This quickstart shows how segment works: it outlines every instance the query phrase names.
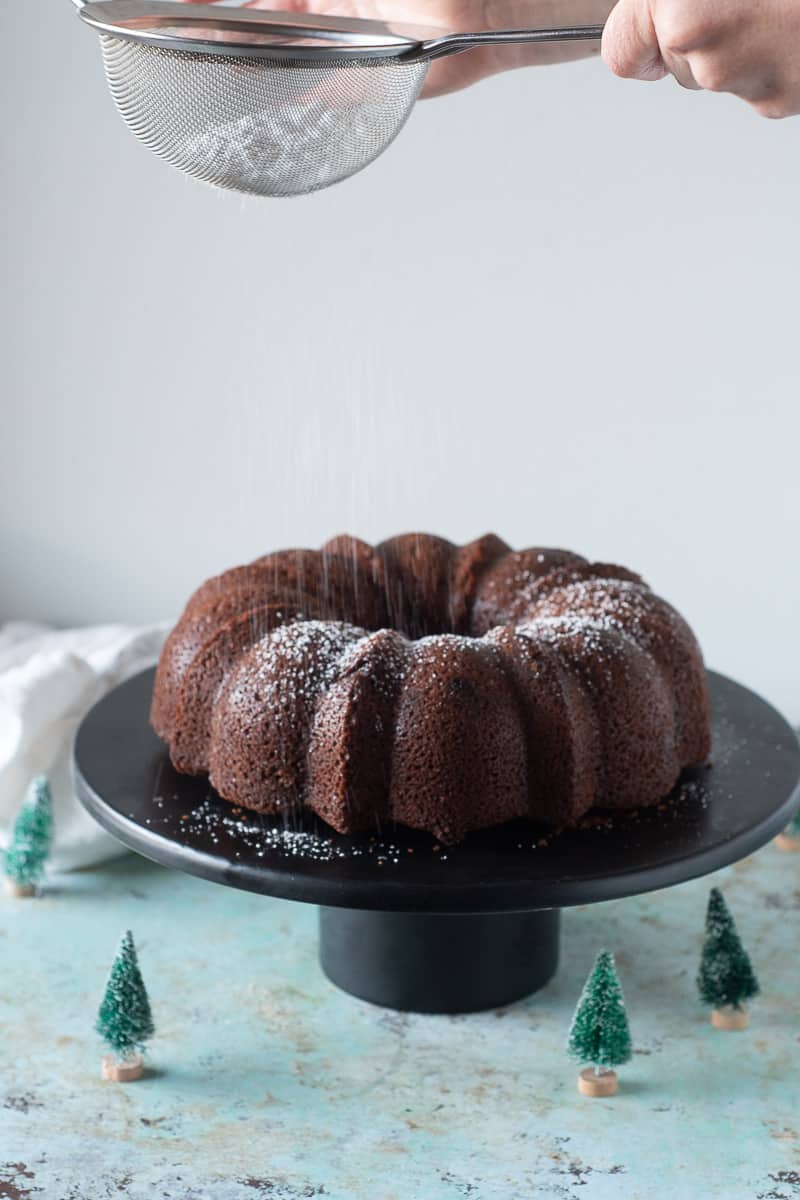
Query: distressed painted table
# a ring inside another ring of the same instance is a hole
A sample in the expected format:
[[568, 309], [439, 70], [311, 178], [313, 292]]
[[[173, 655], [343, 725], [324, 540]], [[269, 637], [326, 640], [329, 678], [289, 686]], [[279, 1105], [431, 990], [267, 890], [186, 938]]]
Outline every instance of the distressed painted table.
[[[166, 870], [132, 855], [103, 869], [53, 879], [40, 899], [0, 902], [0, 1199], [9, 1200], [290, 1200], [321, 1195], [331, 1200], [607, 1200], [796, 1200], [800, 1195], [800, 967], [800, 858], [768, 846], [732, 868], [660, 893], [564, 911], [566, 960], [548, 988], [510, 1009], [456, 1018], [402, 1015], [353, 1000], [330, 985], [317, 969], [315, 909], [221, 887]], [[613, 1100], [582, 1099], [563, 1048], [572, 1008], [595, 953], [603, 945], [615, 951], [625, 991], [636, 1051]], [[100, 1081], [101, 1047], [91, 1028], [118, 937], [127, 926], [134, 931], [158, 1029], [145, 1080], [125, 1086]], [[722, 886], [761, 979], [764, 994], [754, 1005], [748, 1032], [714, 1033], [693, 989], [710, 883]]]

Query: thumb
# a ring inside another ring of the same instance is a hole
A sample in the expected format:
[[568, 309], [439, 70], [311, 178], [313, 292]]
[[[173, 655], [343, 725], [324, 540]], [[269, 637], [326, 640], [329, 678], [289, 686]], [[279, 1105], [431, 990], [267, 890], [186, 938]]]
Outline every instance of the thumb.
[[662, 57], [648, 0], [619, 0], [609, 16], [604, 29], [601, 52], [606, 65], [617, 76], [651, 81], [660, 79], [669, 73]]

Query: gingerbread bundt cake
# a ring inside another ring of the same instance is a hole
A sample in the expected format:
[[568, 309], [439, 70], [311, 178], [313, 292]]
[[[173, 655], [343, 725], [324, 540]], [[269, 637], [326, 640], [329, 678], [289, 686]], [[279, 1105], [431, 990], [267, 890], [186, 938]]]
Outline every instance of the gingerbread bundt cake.
[[151, 718], [179, 772], [208, 775], [220, 796], [234, 804], [269, 814], [306, 807], [343, 834], [372, 830], [391, 821], [429, 831], [446, 843], [458, 842], [468, 832], [524, 816], [555, 830], [573, 825], [591, 808], [622, 809], [655, 804], [670, 792], [683, 768], [706, 762], [710, 747], [709, 700], [701, 652], [687, 623], [635, 574], [621, 567], [588, 561], [567, 551], [536, 548], [515, 552], [492, 534], [461, 547], [429, 534], [406, 534], [374, 546], [338, 536], [320, 549], [279, 551], [210, 579], [193, 595], [160, 655]]

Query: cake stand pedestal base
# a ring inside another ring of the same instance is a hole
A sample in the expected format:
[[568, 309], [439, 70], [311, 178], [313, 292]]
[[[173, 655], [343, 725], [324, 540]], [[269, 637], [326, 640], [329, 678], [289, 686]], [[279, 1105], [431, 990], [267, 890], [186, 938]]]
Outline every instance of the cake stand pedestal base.
[[320, 907], [320, 961], [325, 974], [338, 987], [362, 999], [398, 1010], [425, 1013], [458, 1013], [484, 1010], [508, 1005], [542, 988], [554, 974], [558, 963], [560, 911], [556, 909], [518, 913], [446, 914], [388, 912]]

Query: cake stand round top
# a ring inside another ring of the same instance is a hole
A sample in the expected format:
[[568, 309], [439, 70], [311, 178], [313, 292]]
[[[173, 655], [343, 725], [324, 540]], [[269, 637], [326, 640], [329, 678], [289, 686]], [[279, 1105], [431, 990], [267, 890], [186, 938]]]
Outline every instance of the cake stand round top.
[[359, 909], [450, 913], [524, 911], [594, 902], [665, 887], [713, 871], [748, 854], [777, 834], [788, 822], [800, 798], [800, 747], [792, 729], [772, 707], [748, 689], [718, 674], [710, 673], [713, 731], [712, 766], [685, 774], [672, 794], [656, 808], [627, 813], [592, 813], [580, 828], [552, 836], [523, 821], [472, 834], [456, 847], [444, 847], [431, 837], [397, 826], [354, 837], [336, 834], [309, 813], [293, 815], [290, 821], [235, 809], [218, 797], [205, 779], [178, 775], [148, 721], [154, 672], [146, 671], [116, 688], [93, 707], [80, 726], [74, 745], [75, 780], [80, 799], [96, 820], [123, 843], [155, 861], [227, 885], [294, 900]]

